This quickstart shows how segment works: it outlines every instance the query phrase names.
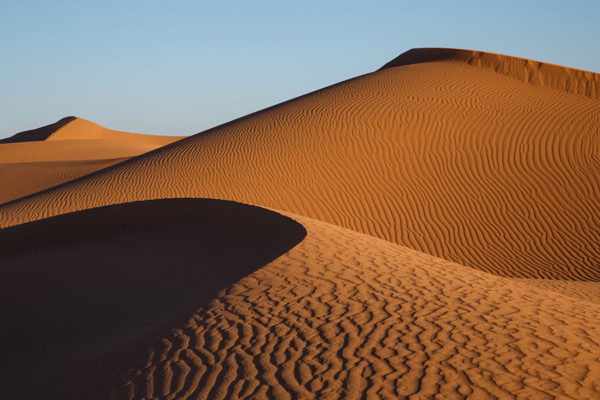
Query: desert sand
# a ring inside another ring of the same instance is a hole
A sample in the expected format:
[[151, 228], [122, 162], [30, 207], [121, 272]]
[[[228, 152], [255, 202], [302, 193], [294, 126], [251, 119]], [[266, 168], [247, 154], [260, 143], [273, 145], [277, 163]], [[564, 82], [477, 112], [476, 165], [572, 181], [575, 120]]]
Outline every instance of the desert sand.
[[599, 74], [524, 59], [469, 50], [413, 48], [376, 71], [291, 100], [187, 138], [156, 137], [115, 132], [78, 118], [21, 134], [0, 145], [2, 197], [0, 208], [0, 255], [5, 353], [9, 371], [4, 389], [7, 398], [227, 399], [231, 398], [548, 399], [600, 399], [600, 129]]

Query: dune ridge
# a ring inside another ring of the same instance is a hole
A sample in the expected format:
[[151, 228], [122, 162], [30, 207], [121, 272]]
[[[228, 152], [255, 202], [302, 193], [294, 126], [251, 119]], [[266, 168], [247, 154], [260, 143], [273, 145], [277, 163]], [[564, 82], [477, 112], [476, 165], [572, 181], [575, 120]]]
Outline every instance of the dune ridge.
[[236, 201], [296, 213], [358, 231], [465, 265], [503, 276], [600, 281], [600, 181], [597, 176], [600, 170], [600, 102], [547, 87], [534, 86], [485, 67], [444, 60], [389, 67], [315, 92], [193, 136], [73, 182], [0, 207], [0, 226], [8, 226], [54, 215], [108, 204], [167, 197], [206, 197]]
[[529, 83], [535, 86], [546, 87], [564, 91], [571, 94], [582, 95], [594, 99], [600, 99], [600, 74], [596, 73], [528, 59], [487, 52], [462, 49], [440, 48], [414, 48], [404, 53], [384, 65], [381, 69], [420, 63], [440, 61], [453, 61], [464, 62], [470, 65], [491, 69], [498, 73]]

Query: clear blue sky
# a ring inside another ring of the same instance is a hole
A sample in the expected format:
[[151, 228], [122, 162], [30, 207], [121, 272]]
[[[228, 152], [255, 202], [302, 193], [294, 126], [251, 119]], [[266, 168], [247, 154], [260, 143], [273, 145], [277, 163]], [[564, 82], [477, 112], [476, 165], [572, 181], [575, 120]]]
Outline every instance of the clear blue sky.
[[600, 1], [395, 1], [224, 1], [220, 2], [148, 0], [142, 1], [58, 1], [0, 0], [0, 137], [54, 122], [64, 116], [76, 115], [115, 129], [146, 133], [181, 135], [193, 134], [246, 114], [336, 82], [374, 70], [399, 54], [413, 47], [455, 47], [490, 51], [524, 57], [600, 72]]

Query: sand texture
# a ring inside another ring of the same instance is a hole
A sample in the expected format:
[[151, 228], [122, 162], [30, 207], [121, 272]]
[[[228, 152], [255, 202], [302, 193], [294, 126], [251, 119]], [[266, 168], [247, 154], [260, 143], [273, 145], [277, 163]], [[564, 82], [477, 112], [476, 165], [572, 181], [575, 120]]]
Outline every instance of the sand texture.
[[454, 49], [412, 49], [374, 72], [354, 78], [182, 139], [116, 132], [76, 117], [12, 137], [0, 144], [0, 247], [1, 335], [5, 365], [0, 398], [20, 399], [600, 399], [600, 111], [599, 74], [496, 54]]

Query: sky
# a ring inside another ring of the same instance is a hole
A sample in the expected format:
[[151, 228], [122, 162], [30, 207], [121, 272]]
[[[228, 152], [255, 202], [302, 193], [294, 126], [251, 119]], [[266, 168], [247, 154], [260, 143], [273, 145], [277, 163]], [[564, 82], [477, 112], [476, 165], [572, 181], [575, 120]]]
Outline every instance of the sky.
[[600, 1], [419, 1], [240, 1], [186, 1], [144, 0], [62, 1], [0, 0], [0, 138], [48, 124], [70, 115], [85, 118], [112, 129], [151, 134], [190, 135], [303, 94], [376, 69], [403, 52], [416, 47], [449, 47], [482, 50], [539, 60], [600, 73]]

